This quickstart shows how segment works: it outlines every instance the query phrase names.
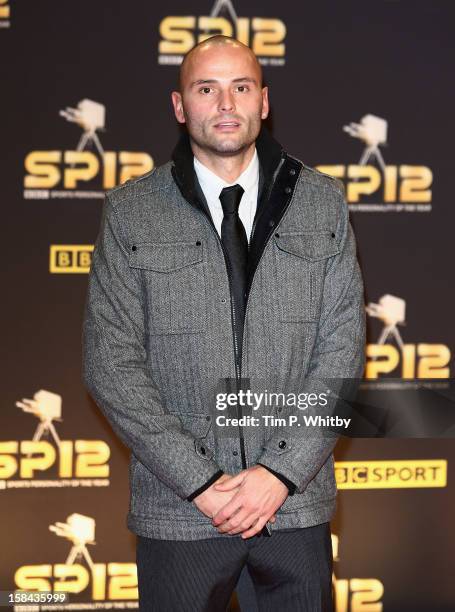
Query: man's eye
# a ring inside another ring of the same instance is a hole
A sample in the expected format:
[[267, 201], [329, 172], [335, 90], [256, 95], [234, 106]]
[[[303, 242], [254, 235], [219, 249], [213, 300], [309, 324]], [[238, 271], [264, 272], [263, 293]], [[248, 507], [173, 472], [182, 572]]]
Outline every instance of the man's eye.
[[210, 93], [211, 89], [210, 87], [204, 87], [200, 89], [201, 92], [205, 94]]
[[243, 92], [248, 91], [248, 86], [242, 85], [240, 85], [237, 87], [238, 91]]

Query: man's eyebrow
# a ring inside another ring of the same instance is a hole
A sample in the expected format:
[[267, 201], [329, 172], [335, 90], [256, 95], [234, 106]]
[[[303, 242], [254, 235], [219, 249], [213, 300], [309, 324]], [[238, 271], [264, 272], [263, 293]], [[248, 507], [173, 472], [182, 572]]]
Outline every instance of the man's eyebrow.
[[[191, 83], [190, 87], [192, 87], [203, 84], [212, 84], [220, 82], [216, 79], [199, 79]], [[236, 83], [241, 82], [249, 82], [257, 84], [257, 80], [252, 77], [238, 77], [240, 78], [233, 79], [232, 82]]]
[[239, 77], [241, 78], [233, 79], [233, 82], [251, 82], [256, 84], [257, 82], [255, 78], [251, 77]]

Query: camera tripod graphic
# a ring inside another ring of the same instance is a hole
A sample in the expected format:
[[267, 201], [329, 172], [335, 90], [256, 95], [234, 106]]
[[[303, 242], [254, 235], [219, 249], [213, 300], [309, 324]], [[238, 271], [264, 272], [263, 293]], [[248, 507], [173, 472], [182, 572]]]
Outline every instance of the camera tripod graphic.
[[[365, 307], [368, 314], [373, 317], [381, 319], [384, 325], [377, 342], [377, 344], [381, 345], [385, 344], [389, 337], [393, 337], [402, 351], [404, 347], [404, 343], [400, 333], [396, 326], [401, 325], [405, 325], [405, 312], [406, 304], [405, 300], [392, 295], [386, 294], [380, 298], [378, 304], [370, 303]], [[372, 359], [374, 360], [377, 358], [373, 356]]]
[[[65, 565], [71, 565], [78, 562], [83, 557], [92, 571], [95, 569], [93, 561], [87, 548], [87, 545], [95, 545], [95, 519], [77, 513], [73, 513], [67, 517], [67, 523], [57, 522], [53, 525], [49, 525], [49, 530], [55, 533], [57, 536], [66, 538], [72, 542], [72, 546], [65, 562]], [[64, 575], [60, 580], [65, 579]]]
[[77, 151], [83, 151], [92, 142], [102, 158], [104, 155], [104, 150], [97, 133], [97, 129], [103, 131], [105, 128], [105, 106], [89, 99], [83, 99], [78, 104], [77, 108], [68, 107], [64, 110], [59, 111], [60, 116], [64, 117], [67, 121], [76, 123], [82, 128], [83, 132], [76, 148]]
[[348, 125], [343, 126], [343, 130], [353, 137], [362, 140], [366, 145], [359, 162], [360, 167], [368, 164], [371, 158], [376, 160], [384, 173], [386, 171], [385, 163], [379, 147], [381, 145], [387, 145], [387, 129], [388, 125], [386, 120], [371, 114], [366, 114], [359, 123], [352, 122]]
[[235, 10], [231, 1], [232, 0], [216, 0], [216, 1], [210, 13], [210, 17], [215, 17], [219, 16], [221, 12], [225, 9], [234, 23], [236, 23], [238, 18]]
[[[20, 408], [25, 412], [30, 413], [37, 417], [40, 421], [31, 440], [35, 441], [39, 441], [43, 435], [50, 433], [59, 449], [61, 442], [54, 425], [52, 421], [64, 421], [61, 417], [62, 409], [62, 397], [57, 394], [41, 389], [34, 394], [33, 399], [22, 398], [22, 401], [16, 401], [15, 405]], [[26, 454], [29, 457], [31, 453]]]

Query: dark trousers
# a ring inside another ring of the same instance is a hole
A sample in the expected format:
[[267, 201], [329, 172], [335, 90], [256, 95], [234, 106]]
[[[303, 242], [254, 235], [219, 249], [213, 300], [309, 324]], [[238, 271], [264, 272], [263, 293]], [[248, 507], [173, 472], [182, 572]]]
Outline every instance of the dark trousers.
[[139, 606], [140, 612], [225, 612], [243, 567], [247, 567], [253, 583], [260, 612], [333, 612], [332, 585], [332, 574], [333, 562], [330, 529], [331, 525], [327, 522], [313, 527], [274, 531], [271, 537], [258, 536], [245, 540], [237, 536], [191, 541], [174, 541], [153, 539], [137, 536], [136, 556], [138, 573]]

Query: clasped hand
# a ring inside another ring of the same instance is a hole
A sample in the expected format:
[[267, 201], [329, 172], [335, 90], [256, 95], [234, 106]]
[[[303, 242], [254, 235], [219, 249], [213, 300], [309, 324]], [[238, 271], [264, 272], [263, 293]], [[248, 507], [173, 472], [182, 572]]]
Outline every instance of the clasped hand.
[[195, 498], [194, 502], [200, 511], [212, 518], [212, 522], [219, 532], [233, 535], [241, 533], [241, 537], [245, 539], [253, 536], [260, 532], [267, 522], [275, 523], [275, 513], [284, 502], [288, 495], [288, 488], [270, 472], [262, 466], [256, 464], [234, 476], [223, 474], [211, 487]]

